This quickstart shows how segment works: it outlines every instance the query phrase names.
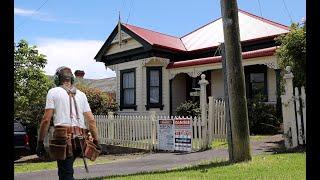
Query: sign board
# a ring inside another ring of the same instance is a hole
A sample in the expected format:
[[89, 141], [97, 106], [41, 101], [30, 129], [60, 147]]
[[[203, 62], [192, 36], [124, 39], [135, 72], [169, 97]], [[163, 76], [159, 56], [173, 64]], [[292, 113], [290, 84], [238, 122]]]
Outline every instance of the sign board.
[[159, 119], [158, 122], [158, 149], [162, 150], [173, 151], [174, 151], [174, 124], [174, 120], [170, 119]]
[[194, 92], [190, 92], [190, 96], [200, 96], [200, 91], [196, 91]]
[[192, 120], [189, 118], [175, 118], [174, 121], [174, 139], [175, 149], [176, 151], [180, 151], [191, 152], [192, 148]]

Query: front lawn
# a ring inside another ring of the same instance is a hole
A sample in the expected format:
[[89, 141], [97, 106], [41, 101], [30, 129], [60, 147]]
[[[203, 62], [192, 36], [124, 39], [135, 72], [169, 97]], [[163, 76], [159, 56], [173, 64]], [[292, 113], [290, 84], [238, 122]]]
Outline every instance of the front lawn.
[[[14, 166], [14, 172], [17, 173], [23, 173], [27, 172], [40, 171], [53, 169], [57, 169], [57, 163], [56, 161], [52, 161], [50, 162], [46, 162], [28, 163], [15, 163]], [[86, 159], [88, 166], [96, 164], [100, 164], [107, 163], [111, 162], [112, 160], [107, 159], [99, 157], [93, 162], [88, 159]], [[82, 158], [77, 158], [74, 163], [74, 167], [84, 166]]]
[[[144, 179], [208, 179], [291, 179], [305, 179], [306, 173], [306, 153], [288, 153], [286, 154], [258, 155], [253, 157], [252, 161], [234, 164], [230, 164], [225, 161], [215, 161], [207, 164], [199, 165], [199, 166], [169, 171], [149, 173], [141, 173], [137, 175], [121, 176], [108, 177], [104, 179], [107, 179], [111, 178], [116, 179], [135, 179], [139, 180]], [[95, 178], [98, 179], [102, 179], [104, 178]]]

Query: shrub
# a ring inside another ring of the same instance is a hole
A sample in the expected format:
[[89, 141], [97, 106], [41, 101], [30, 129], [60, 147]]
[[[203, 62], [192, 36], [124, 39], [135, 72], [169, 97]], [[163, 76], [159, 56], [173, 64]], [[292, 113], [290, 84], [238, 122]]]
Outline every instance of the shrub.
[[194, 117], [195, 116], [199, 116], [201, 115], [200, 104], [196, 102], [192, 102], [191, 100], [187, 101], [186, 101], [183, 103], [178, 107], [177, 106], [176, 112], [177, 116], [190, 116]]
[[248, 110], [248, 114], [249, 124], [250, 134], [276, 134], [278, 130], [280, 123], [280, 122], [276, 115], [276, 110], [275, 106], [271, 104], [267, 104], [264, 102], [262, 102], [263, 96], [259, 95], [252, 99], [249, 99], [247, 104]]
[[118, 107], [114, 97], [112, 94], [103, 92], [100, 89], [96, 88], [89, 87], [86, 85], [80, 84], [76, 84], [77, 88], [86, 94], [92, 113], [96, 115], [102, 114], [106, 114], [109, 112], [116, 112], [118, 109]]

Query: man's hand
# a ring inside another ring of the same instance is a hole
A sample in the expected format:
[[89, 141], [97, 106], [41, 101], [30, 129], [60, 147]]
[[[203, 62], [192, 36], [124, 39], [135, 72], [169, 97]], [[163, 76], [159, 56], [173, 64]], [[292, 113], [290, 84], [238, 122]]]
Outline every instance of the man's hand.
[[43, 142], [42, 141], [38, 141], [36, 149], [37, 156], [41, 158], [45, 156], [46, 153]]

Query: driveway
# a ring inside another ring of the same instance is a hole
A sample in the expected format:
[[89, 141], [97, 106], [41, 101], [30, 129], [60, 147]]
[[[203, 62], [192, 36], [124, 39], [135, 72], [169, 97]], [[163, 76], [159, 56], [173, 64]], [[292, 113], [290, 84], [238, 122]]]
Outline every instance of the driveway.
[[[87, 178], [108, 176], [115, 175], [120, 175], [133, 174], [141, 172], [146, 172], [164, 170], [169, 170], [173, 168], [180, 168], [205, 162], [215, 159], [221, 159], [228, 160], [228, 149], [212, 149], [207, 151], [188, 153], [183, 154], [177, 153], [151, 153], [147, 155], [134, 159], [128, 160], [123, 160], [105, 164], [95, 165], [89, 166], [89, 174], [86, 173], [84, 167], [78, 167], [73, 170], [75, 171], [74, 175], [76, 179], [82, 179]], [[266, 153], [273, 153], [283, 149], [283, 140], [282, 135], [276, 135], [274, 136], [268, 136], [260, 140], [251, 140], [251, 153], [254, 155]], [[41, 172], [23, 173], [15, 174], [15, 180], [41, 180], [45, 179], [52, 180], [58, 180], [57, 170], [46, 170]]]

